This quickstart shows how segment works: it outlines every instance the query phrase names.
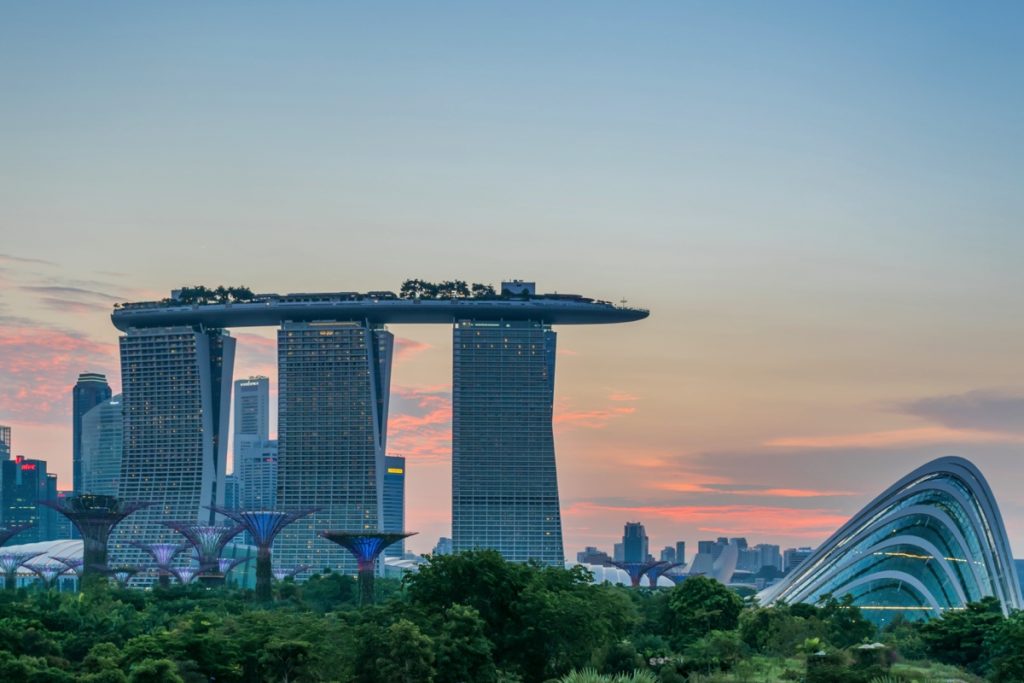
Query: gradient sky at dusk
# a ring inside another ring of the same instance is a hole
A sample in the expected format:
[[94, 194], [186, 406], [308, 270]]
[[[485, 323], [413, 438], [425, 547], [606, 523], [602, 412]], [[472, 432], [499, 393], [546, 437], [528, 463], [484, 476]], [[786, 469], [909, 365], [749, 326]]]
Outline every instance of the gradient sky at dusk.
[[[70, 485], [70, 388], [79, 371], [104, 370], [119, 386], [112, 302], [159, 297], [180, 284], [245, 284], [260, 292], [396, 289], [406, 277], [497, 282], [510, 276], [536, 280], [541, 291], [573, 292], [650, 307], [651, 318], [632, 325], [559, 328], [556, 440], [567, 557], [590, 543], [609, 549], [628, 519], [646, 522], [653, 547], [727, 534], [791, 545], [816, 545], [894, 479], [931, 458], [953, 453], [971, 457], [987, 475], [1001, 504], [1013, 546], [1024, 557], [1024, 315], [1024, 192], [1024, 6], [1019, 3], [366, 3], [6, 3], [0, 29], [0, 423], [14, 426], [14, 452], [47, 459]], [[389, 450], [409, 456], [408, 528], [420, 531], [410, 547], [425, 551], [449, 528], [451, 331], [445, 327], [393, 326], [398, 341]], [[241, 330], [236, 375], [268, 374], [276, 391], [273, 329]]]

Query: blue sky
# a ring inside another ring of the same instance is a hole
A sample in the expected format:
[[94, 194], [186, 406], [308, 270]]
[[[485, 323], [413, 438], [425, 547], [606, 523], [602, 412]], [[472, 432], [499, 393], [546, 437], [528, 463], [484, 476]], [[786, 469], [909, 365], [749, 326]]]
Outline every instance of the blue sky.
[[[560, 332], [558, 449], [569, 553], [585, 543], [608, 545], [623, 521], [643, 515], [659, 544], [717, 534], [716, 516], [767, 540], [816, 542], [890, 481], [932, 456], [964, 453], [994, 479], [1016, 545], [1024, 548], [1024, 499], [1017, 492], [1021, 422], [985, 417], [1009, 405], [1024, 409], [1021, 304], [1024, 200], [1019, 190], [1024, 148], [1024, 10], [1019, 3], [472, 3], [296, 3], [7, 3], [0, 29], [0, 255], [0, 316], [7, 322], [0, 418], [14, 425], [26, 453], [70, 463], [63, 389], [84, 363], [117, 372], [107, 311], [113, 300], [154, 296], [183, 283], [245, 283], [260, 291], [396, 289], [403, 278], [536, 279], [544, 290], [572, 291], [650, 306], [652, 319], [634, 326]], [[394, 380], [409, 419], [397, 443], [425, 443], [420, 483], [410, 482], [410, 501], [429, 545], [447, 524], [444, 408], [450, 363], [450, 333], [442, 328], [395, 329], [409, 349]], [[273, 372], [263, 330], [250, 338], [237, 370]], [[816, 527], [753, 528], [775, 509], [780, 524], [798, 510]], [[62, 305], [35, 286], [87, 289]], [[824, 495], [775, 496], [790, 488]], [[948, 412], [915, 410], [926, 400]], [[715, 490], [761, 490], [744, 497]]]

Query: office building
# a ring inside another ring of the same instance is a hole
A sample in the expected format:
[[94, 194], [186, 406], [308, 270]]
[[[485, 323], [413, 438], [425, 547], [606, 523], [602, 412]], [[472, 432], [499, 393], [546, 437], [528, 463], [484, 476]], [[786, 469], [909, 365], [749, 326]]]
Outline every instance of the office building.
[[612, 559], [606, 552], [602, 551], [595, 547], [589, 546], [577, 553], [577, 562], [583, 564], [606, 566], [611, 566]]
[[[269, 504], [276, 496], [276, 471], [274, 477], [275, 494], [268, 496], [266, 490], [260, 487], [260, 478], [267, 473], [249, 473], [249, 467], [254, 466], [262, 471], [262, 454], [269, 439], [269, 421], [270, 417], [269, 394], [269, 378], [262, 376], [254, 376], [234, 382], [233, 441], [233, 471], [241, 490], [239, 501], [242, 506], [254, 509]], [[254, 489], [250, 492], [246, 489], [251, 479]], [[259, 504], [253, 505], [253, 500], [259, 500]]]
[[764, 567], [771, 567], [779, 571], [782, 571], [783, 563], [780, 546], [771, 544], [758, 544], [753, 548], [757, 553], [756, 571]]
[[229, 510], [237, 510], [241, 509], [241, 496], [240, 485], [237, 476], [233, 474], [227, 474], [224, 479], [224, 495], [223, 506]]
[[787, 574], [794, 570], [812, 554], [813, 550], [811, 547], [787, 548], [783, 554], [783, 569]]
[[440, 537], [432, 552], [433, 555], [447, 555], [452, 554], [453, 548], [452, 539], [447, 537]]
[[620, 543], [614, 543], [613, 548], [613, 560], [616, 562], [625, 562], [625, 551], [623, 543], [619, 542]]
[[10, 460], [12, 449], [12, 432], [10, 426], [0, 425], [0, 460]]
[[675, 561], [681, 564], [686, 564], [686, 543], [683, 541], [677, 541], [676, 546]]
[[523, 562], [531, 560], [560, 567], [564, 562], [557, 479], [552, 427], [556, 335], [547, 324], [525, 321], [460, 321], [454, 326], [453, 340], [452, 496], [453, 543], [456, 552], [476, 548], [497, 549], [507, 560]]
[[[406, 458], [397, 456], [386, 456], [385, 461], [385, 469], [383, 491], [383, 519], [382, 530], [388, 532], [405, 532], [405, 494]], [[405, 552], [404, 539], [400, 539], [383, 550], [384, 557], [391, 557], [402, 558]]]
[[77, 493], [83, 492], [82, 451], [82, 421], [84, 416], [96, 406], [110, 399], [112, 392], [104, 374], [87, 372], [80, 374], [76, 383], [72, 390], [73, 490]]
[[659, 561], [673, 563], [676, 561], [676, 549], [672, 546], [666, 546], [660, 551]]
[[123, 426], [122, 395], [117, 395], [101, 402], [85, 413], [81, 418], [80, 461], [80, 493], [118, 496], [123, 447]]
[[21, 544], [52, 540], [55, 535], [54, 520], [45, 506], [40, 505], [40, 501], [57, 501], [57, 488], [56, 475], [47, 475], [47, 461], [32, 459], [19, 455], [14, 460], [0, 461], [0, 508], [2, 508], [2, 521], [5, 526], [29, 524], [33, 527], [18, 534], [18, 540]]
[[206, 506], [223, 503], [227, 440], [235, 340], [221, 330], [177, 326], [173, 327], [131, 328], [120, 338], [124, 443], [118, 496], [123, 501], [153, 503], [120, 523], [111, 539], [112, 556], [123, 562], [138, 564], [146, 560], [141, 550], [128, 545], [129, 540], [147, 544], [177, 542], [179, 535], [162, 523], [169, 520], [210, 524], [216, 519]]
[[649, 540], [642, 522], [629, 522], [625, 524], [622, 543], [624, 548], [624, 562], [629, 563], [641, 563], [647, 561], [649, 554]]
[[279, 452], [277, 440], [258, 441], [254, 440], [246, 440], [242, 448], [236, 451], [235, 474], [239, 487], [239, 500], [241, 509], [258, 510], [271, 510], [277, 508], [277, 495]]
[[382, 523], [382, 499], [393, 336], [386, 330], [352, 322], [284, 323], [278, 334], [279, 405], [277, 506], [285, 510], [316, 505], [317, 511], [285, 528], [275, 544], [275, 554], [283, 565], [310, 564], [315, 571], [327, 568], [355, 574], [357, 567], [350, 553], [318, 535], [323, 530], [354, 532], [379, 531]]

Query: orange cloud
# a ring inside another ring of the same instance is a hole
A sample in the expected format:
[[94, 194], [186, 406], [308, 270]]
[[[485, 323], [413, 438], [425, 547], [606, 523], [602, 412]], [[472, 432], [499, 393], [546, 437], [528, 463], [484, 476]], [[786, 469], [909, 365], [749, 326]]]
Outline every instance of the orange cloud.
[[631, 402], [640, 400], [638, 396], [627, 392], [614, 392], [608, 395], [608, 400], [616, 402]]
[[859, 495], [858, 493], [849, 491], [788, 488], [729, 488], [711, 485], [680, 482], [664, 482], [660, 481], [652, 483], [653, 487], [658, 489], [684, 493], [704, 493], [721, 495], [796, 498], [830, 497]]
[[769, 440], [763, 445], [771, 447], [800, 448], [849, 448], [854, 447], [869, 448], [942, 443], [1024, 443], [1024, 435], [964, 429], [954, 429], [936, 426], [897, 430], [880, 431], [854, 434], [799, 437], [785, 437]]
[[406, 338], [396, 337], [394, 340], [394, 363], [398, 364], [412, 359], [432, 346], [426, 343]]
[[392, 388], [388, 424], [388, 451], [394, 454], [429, 462], [451, 461], [451, 408], [450, 386], [421, 387], [396, 386]]

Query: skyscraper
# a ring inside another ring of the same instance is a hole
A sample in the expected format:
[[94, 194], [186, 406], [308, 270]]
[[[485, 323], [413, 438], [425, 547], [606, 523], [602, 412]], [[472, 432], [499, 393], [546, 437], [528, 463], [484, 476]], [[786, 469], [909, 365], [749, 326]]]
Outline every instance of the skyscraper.
[[52, 540], [54, 531], [48, 509], [38, 503], [42, 501], [56, 501], [56, 475], [47, 475], [47, 461], [26, 458], [20, 454], [13, 460], [3, 461], [0, 465], [2, 485], [0, 489], [0, 507], [2, 507], [2, 520], [4, 525], [29, 524], [34, 525], [18, 535], [18, 543], [29, 543], [48, 540]]
[[81, 428], [82, 419], [87, 412], [101, 403], [111, 398], [112, 392], [107, 382], [104, 374], [88, 372], [80, 374], [76, 383], [72, 390], [73, 401], [72, 412], [73, 444], [73, 489], [75, 493], [82, 493], [82, 450], [81, 441], [82, 435]]
[[[386, 456], [383, 492], [383, 522], [381, 530], [391, 532], [404, 532], [405, 518], [405, 490], [406, 462], [404, 457], [396, 456]], [[383, 553], [385, 557], [402, 557], [405, 551], [403, 538], [387, 547]]]
[[154, 503], [119, 525], [112, 540], [114, 555], [132, 563], [143, 558], [140, 551], [127, 545], [128, 541], [151, 543], [175, 541], [178, 535], [161, 523], [166, 520], [214, 522], [214, 515], [203, 506], [223, 503], [226, 449], [235, 340], [219, 329], [206, 330], [199, 327], [179, 326], [172, 327], [132, 328], [120, 339], [124, 443], [118, 496], [124, 500]]
[[0, 460], [9, 460], [11, 456], [11, 444], [12, 434], [10, 426], [0, 425]]
[[81, 466], [80, 493], [117, 496], [119, 491], [119, 485], [123, 447], [123, 427], [122, 396], [119, 394], [96, 405], [81, 417]]
[[453, 498], [452, 502], [453, 542], [455, 551], [477, 548], [493, 548], [510, 561], [535, 560], [560, 567], [564, 561], [552, 423], [556, 335], [547, 324], [527, 321], [459, 321], [454, 327], [453, 360]]
[[638, 522], [626, 522], [622, 539], [624, 550], [624, 561], [628, 563], [641, 563], [646, 561], [649, 554], [649, 540], [642, 523]]
[[321, 531], [379, 531], [382, 520], [382, 499], [393, 336], [385, 330], [354, 322], [284, 323], [278, 333], [279, 404], [277, 505], [285, 510], [306, 506], [317, 506], [319, 511], [288, 526], [277, 539], [275, 554], [283, 565], [310, 564], [316, 570], [327, 567], [355, 574], [356, 564], [347, 550], [316, 535]]
[[277, 496], [279, 452], [277, 440], [249, 441], [238, 455], [235, 464], [235, 474], [239, 485], [240, 507], [244, 509], [277, 509]]
[[234, 383], [233, 440], [233, 472], [237, 479], [240, 489], [239, 503], [244, 506], [250, 506], [247, 501], [257, 496], [248, 494], [245, 490], [246, 482], [251, 475], [246, 471], [250, 464], [258, 464], [260, 452], [269, 438], [269, 378], [262, 376], [253, 376]]
[[681, 564], [686, 564], [686, 543], [683, 541], [677, 541], [676, 546], [675, 561]]
[[238, 510], [241, 506], [241, 502], [240, 485], [237, 476], [233, 474], [227, 474], [224, 479], [224, 493], [223, 506], [229, 510]]

